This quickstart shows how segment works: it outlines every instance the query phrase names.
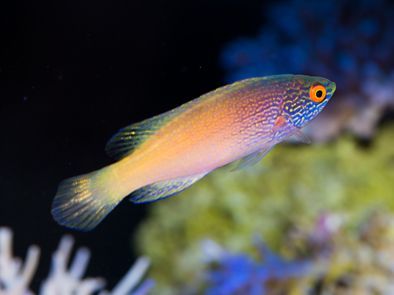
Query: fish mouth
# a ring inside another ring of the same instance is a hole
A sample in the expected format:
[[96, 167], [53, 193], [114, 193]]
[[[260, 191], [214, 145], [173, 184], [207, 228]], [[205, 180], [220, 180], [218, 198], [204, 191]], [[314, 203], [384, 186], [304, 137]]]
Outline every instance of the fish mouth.
[[330, 81], [326, 87], [327, 95], [327, 99], [330, 99], [336, 90], [336, 83]]

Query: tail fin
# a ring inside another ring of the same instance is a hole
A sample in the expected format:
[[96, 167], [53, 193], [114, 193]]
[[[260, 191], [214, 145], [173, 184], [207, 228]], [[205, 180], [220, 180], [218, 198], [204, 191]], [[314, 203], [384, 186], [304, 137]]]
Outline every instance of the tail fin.
[[67, 179], [60, 183], [58, 190], [52, 205], [52, 214], [54, 218], [59, 224], [72, 228], [84, 231], [88, 231], [92, 229], [105, 218], [119, 202], [123, 199], [124, 195], [120, 194], [116, 184], [111, 182], [111, 178], [108, 175], [107, 168], [102, 169], [88, 174], [86, 174]]

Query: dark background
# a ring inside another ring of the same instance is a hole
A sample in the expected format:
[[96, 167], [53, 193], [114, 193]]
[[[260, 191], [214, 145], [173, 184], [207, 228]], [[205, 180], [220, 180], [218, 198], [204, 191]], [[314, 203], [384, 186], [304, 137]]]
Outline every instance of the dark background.
[[[265, 8], [261, 0], [243, 1], [216, 0], [194, 1], [116, 1], [92, 0], [88, 1], [10, 1], [0, 4], [0, 128], [1, 133], [0, 156], [0, 225], [12, 227], [15, 235], [14, 249], [18, 256], [24, 256], [28, 245], [34, 243], [40, 245], [43, 252], [38, 273], [34, 282], [35, 290], [39, 282], [47, 276], [51, 254], [55, 249], [61, 236], [69, 231], [57, 225], [51, 217], [50, 208], [58, 183], [63, 179], [97, 169], [111, 162], [104, 152], [105, 143], [117, 129], [172, 108], [223, 84], [223, 74], [219, 66], [218, 57], [224, 45], [238, 36], [255, 34], [262, 22], [260, 10]], [[77, 246], [85, 245], [92, 250], [92, 260], [88, 269], [88, 276], [103, 276], [113, 285], [127, 270], [137, 255], [133, 248], [132, 234], [143, 218], [149, 205], [132, 205], [124, 200], [97, 229], [89, 233], [71, 232], [77, 241]]]

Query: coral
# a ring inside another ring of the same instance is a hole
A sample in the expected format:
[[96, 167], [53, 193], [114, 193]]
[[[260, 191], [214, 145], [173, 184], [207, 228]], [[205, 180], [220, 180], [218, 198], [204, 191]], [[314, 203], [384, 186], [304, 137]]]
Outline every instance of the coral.
[[10, 230], [4, 228], [0, 228], [0, 293], [9, 295], [26, 294], [32, 294], [28, 287], [32, 279], [38, 263], [40, 252], [39, 248], [35, 246], [31, 246], [28, 250], [26, 261], [22, 268], [21, 259], [13, 258], [12, 255], [12, 234]]
[[[394, 237], [393, 233], [394, 215], [380, 212], [374, 212], [359, 225], [352, 235], [343, 228], [344, 222], [338, 223], [337, 217], [330, 214], [323, 214], [316, 223], [316, 227], [310, 232], [305, 229], [303, 233], [297, 232], [298, 239], [302, 240], [309, 250], [313, 249], [304, 260], [292, 261], [285, 260], [269, 251], [261, 243], [263, 261], [253, 259], [244, 253], [238, 254], [228, 253], [210, 241], [208, 249], [214, 248], [216, 265], [211, 265], [205, 282], [207, 286], [205, 294], [224, 294], [228, 295], [249, 294], [323, 294], [331, 295], [340, 294], [392, 294], [394, 290]], [[296, 245], [289, 243], [285, 246], [290, 249]], [[336, 224], [333, 228], [329, 225], [334, 219]]]
[[[311, 271], [311, 264], [307, 261], [291, 261], [283, 258], [270, 251], [263, 243], [259, 242], [257, 244], [259, 260], [257, 261], [248, 255], [244, 254], [237, 254], [229, 253], [216, 244], [212, 241], [207, 241], [205, 247], [207, 251], [213, 251], [209, 248], [215, 247], [216, 256], [210, 263], [212, 268], [207, 272], [207, 287], [204, 293], [207, 295], [218, 295], [241, 294], [262, 295], [267, 294], [269, 285], [272, 292], [274, 282], [280, 282], [279, 286], [284, 284], [284, 281], [289, 281], [290, 279], [304, 276]], [[280, 294], [279, 290], [275, 290]]]
[[305, 277], [303, 283], [301, 280], [299, 283], [307, 284], [312, 294], [319, 294], [319, 290], [324, 290], [324, 294], [330, 295], [339, 294], [393, 294], [394, 290], [394, 237], [393, 233], [394, 215], [381, 211], [372, 212], [363, 222], [362, 220], [352, 235], [347, 230], [339, 230], [332, 236], [330, 244], [332, 249], [330, 255], [319, 263], [323, 263], [324, 267], [320, 272]]
[[[95, 278], [82, 279], [90, 258], [90, 253], [88, 249], [84, 248], [78, 249], [69, 269], [67, 268], [73, 244], [73, 239], [69, 236], [64, 236], [61, 241], [58, 248], [52, 258], [52, 264], [50, 273], [47, 279], [42, 284], [39, 294], [47, 295], [58, 294], [78, 294], [83, 295], [92, 294], [99, 291], [101, 295], [109, 294], [116, 295], [123, 295], [127, 294], [142, 295], [147, 294], [153, 286], [153, 280], [147, 280], [140, 285], [138, 289], [132, 291], [140, 282], [149, 265], [149, 260], [146, 258], [140, 258], [111, 292], [103, 290], [105, 283], [103, 279]], [[12, 254], [12, 233], [10, 229], [6, 228], [0, 228], [0, 294], [5, 295], [22, 295], [35, 294], [28, 288], [38, 264], [40, 252], [39, 248], [36, 246], [29, 247], [26, 261], [23, 266], [19, 258], [14, 258]]]
[[[229, 251], [254, 253], [249, 239], [257, 233], [271, 249], [288, 258], [307, 256], [310, 251], [297, 236], [298, 229], [317, 227], [316, 218], [323, 224], [328, 221], [323, 218], [325, 212], [334, 212], [338, 219], [329, 219], [329, 223], [334, 227], [338, 220], [343, 220], [350, 232], [373, 210], [384, 209], [394, 212], [394, 200], [392, 194], [394, 179], [394, 125], [388, 125], [380, 129], [374, 141], [368, 146], [361, 145], [351, 136], [342, 137], [331, 144], [303, 146], [283, 145], [276, 147], [259, 165], [231, 173], [224, 168], [213, 173], [202, 180], [189, 189], [177, 196], [152, 205], [149, 218], [140, 227], [138, 235], [138, 244], [141, 253], [150, 257], [153, 262], [151, 274], [157, 281], [159, 294], [174, 294], [174, 290], [187, 283], [192, 289], [191, 282], [199, 285], [199, 274], [204, 268], [204, 256], [199, 246], [201, 240], [213, 239]], [[320, 236], [316, 235], [313, 239], [324, 241], [324, 235], [329, 235], [326, 229]], [[284, 247], [291, 242], [298, 247]]]
[[338, 135], [345, 129], [361, 137], [372, 137], [376, 124], [387, 109], [394, 109], [394, 58], [391, 53], [394, 49], [394, 4], [389, 0], [367, 1], [349, 0], [345, 1], [333, 0], [322, 3], [311, 0], [287, 0], [275, 2], [265, 8], [265, 22], [257, 36], [240, 38], [230, 43], [224, 48], [221, 60], [229, 82], [253, 76], [260, 76], [285, 73], [300, 73], [323, 76], [337, 83], [337, 93], [324, 112], [310, 125], [305, 129], [314, 140], [325, 141]]

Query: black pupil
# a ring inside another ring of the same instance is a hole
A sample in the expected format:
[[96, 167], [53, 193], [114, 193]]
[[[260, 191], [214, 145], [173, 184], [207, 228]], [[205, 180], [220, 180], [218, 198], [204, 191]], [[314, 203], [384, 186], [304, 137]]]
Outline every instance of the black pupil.
[[318, 90], [316, 93], [316, 96], [319, 98], [321, 98], [323, 94], [322, 90]]

